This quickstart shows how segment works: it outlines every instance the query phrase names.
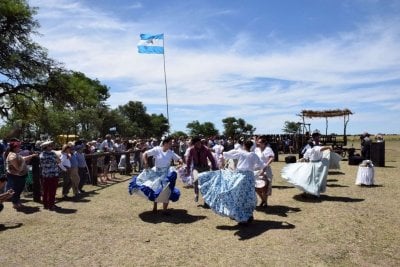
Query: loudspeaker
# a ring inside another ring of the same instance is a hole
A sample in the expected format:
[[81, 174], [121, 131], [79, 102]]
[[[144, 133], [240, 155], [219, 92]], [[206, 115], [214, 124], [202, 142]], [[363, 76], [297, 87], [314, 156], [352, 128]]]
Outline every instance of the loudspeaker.
[[374, 142], [372, 143], [371, 144], [371, 149], [370, 153], [371, 161], [373, 162], [374, 166], [383, 167], [385, 166], [385, 143], [383, 142]]
[[288, 163], [295, 163], [296, 161], [296, 156], [286, 156], [285, 158], [285, 162]]
[[364, 159], [363, 157], [359, 156], [351, 156], [353, 157], [349, 157], [348, 162], [349, 165], [359, 165]]

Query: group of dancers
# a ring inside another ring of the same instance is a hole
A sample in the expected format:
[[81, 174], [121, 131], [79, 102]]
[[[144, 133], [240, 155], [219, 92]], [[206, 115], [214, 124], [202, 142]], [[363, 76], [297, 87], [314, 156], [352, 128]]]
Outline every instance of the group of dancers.
[[[175, 186], [178, 173], [183, 182], [193, 185], [194, 189], [194, 201], [198, 203], [200, 192], [206, 206], [212, 209], [217, 214], [228, 217], [236, 221], [241, 225], [247, 225], [253, 221], [253, 213], [257, 205], [257, 194], [261, 200], [259, 207], [266, 207], [268, 202], [268, 196], [271, 195], [273, 174], [270, 166], [275, 157], [273, 150], [268, 145], [267, 136], [260, 136], [255, 140], [243, 140], [240, 147], [226, 152], [221, 151], [216, 155], [212, 150], [202, 143], [200, 138], [194, 137], [191, 141], [191, 146], [185, 154], [183, 159], [171, 150], [172, 138], [168, 137], [162, 140], [161, 145], [146, 151], [143, 155], [145, 169], [139, 175], [132, 178], [128, 188], [130, 194], [138, 194], [153, 202], [153, 212], [157, 212], [157, 203], [163, 203], [162, 214], [168, 214], [168, 201], [178, 201], [181, 193]], [[281, 177], [307, 194], [319, 197], [320, 193], [325, 192], [328, 169], [333, 168], [339, 168], [340, 156], [332, 151], [331, 147], [319, 145], [317, 135], [313, 136], [305, 150], [303, 159], [296, 163], [287, 164], [281, 171]], [[147, 168], [149, 157], [154, 157], [154, 168]], [[172, 163], [179, 162], [176, 169]], [[227, 162], [233, 162], [228, 168]]]

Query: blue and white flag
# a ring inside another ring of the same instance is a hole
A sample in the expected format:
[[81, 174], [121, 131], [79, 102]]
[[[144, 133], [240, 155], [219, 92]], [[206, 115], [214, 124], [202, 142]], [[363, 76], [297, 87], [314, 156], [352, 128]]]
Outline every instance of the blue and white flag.
[[140, 53], [153, 54], [164, 54], [164, 44], [163, 42], [164, 38], [164, 34], [158, 34], [154, 35], [148, 34], [140, 34], [140, 41], [138, 44], [138, 52]]

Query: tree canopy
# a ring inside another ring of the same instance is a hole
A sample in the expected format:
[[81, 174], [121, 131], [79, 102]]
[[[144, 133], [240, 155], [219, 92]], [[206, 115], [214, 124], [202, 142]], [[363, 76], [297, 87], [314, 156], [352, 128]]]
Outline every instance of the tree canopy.
[[200, 123], [200, 122], [196, 120], [187, 124], [187, 129], [189, 129], [189, 134], [192, 136], [204, 136], [208, 137], [217, 135], [219, 134], [213, 123], [209, 122]]
[[250, 124], [246, 123], [245, 119], [240, 118], [228, 117], [222, 120], [224, 128], [224, 135], [228, 137], [237, 138], [243, 135], [247, 135], [245, 136], [251, 135], [255, 132], [256, 128], [255, 128]]
[[142, 102], [138, 101], [130, 101], [126, 104], [118, 107], [120, 114], [127, 119], [132, 129], [133, 130], [132, 135], [143, 137], [148, 137], [152, 135], [158, 137], [162, 136], [169, 131], [169, 127], [167, 118], [162, 114], [148, 114], [145, 107]]
[[299, 131], [300, 127], [299, 123], [295, 122], [287, 121], [285, 121], [284, 126], [285, 127], [281, 130], [285, 133], [297, 133]]
[[46, 50], [32, 40], [31, 35], [35, 33], [38, 23], [33, 17], [36, 13], [35, 9], [30, 7], [25, 0], [4, 0], [0, 2], [0, 115], [4, 117], [8, 116], [10, 110], [18, 104], [21, 97], [32, 99], [33, 92], [44, 93], [48, 88], [43, 86], [52, 71], [61, 67], [56, 62], [48, 57]]

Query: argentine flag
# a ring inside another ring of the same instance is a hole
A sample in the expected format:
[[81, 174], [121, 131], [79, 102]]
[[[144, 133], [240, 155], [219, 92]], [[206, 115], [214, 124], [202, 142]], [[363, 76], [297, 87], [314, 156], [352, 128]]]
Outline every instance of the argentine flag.
[[163, 39], [164, 41], [164, 34], [158, 34], [154, 35], [148, 34], [140, 34], [140, 41], [138, 44], [138, 51], [139, 53], [152, 54], [164, 54]]

